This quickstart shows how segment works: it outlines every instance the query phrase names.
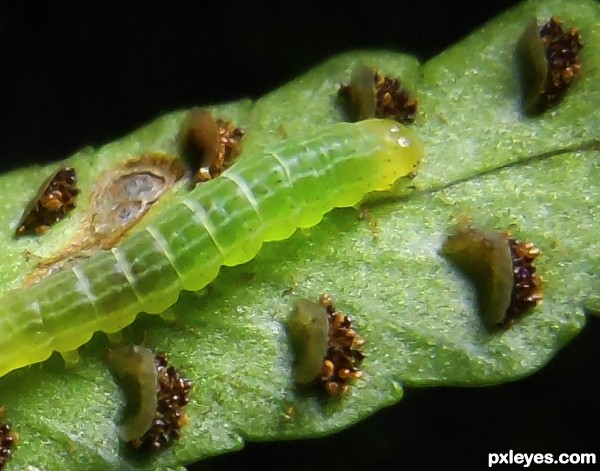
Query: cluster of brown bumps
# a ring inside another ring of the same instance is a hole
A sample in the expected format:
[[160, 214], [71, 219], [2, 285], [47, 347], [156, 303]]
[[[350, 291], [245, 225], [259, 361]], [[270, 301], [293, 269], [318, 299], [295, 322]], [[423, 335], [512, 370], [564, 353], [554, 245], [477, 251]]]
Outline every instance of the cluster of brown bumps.
[[402, 87], [399, 79], [386, 76], [371, 68], [361, 68], [356, 71], [348, 85], [340, 85], [339, 95], [349, 101], [352, 108], [352, 112], [358, 120], [373, 118], [392, 119], [405, 124], [413, 122], [416, 116], [418, 101], [412, 97], [408, 90]]
[[10, 426], [5, 423], [0, 423], [0, 470], [4, 469], [5, 464], [11, 456], [12, 452], [12, 448], [17, 440], [17, 434], [11, 430]]
[[17, 227], [17, 235], [21, 235], [33, 233], [42, 234], [52, 225], [64, 217], [72, 210], [76, 207], [76, 197], [79, 192], [77, 185], [77, 178], [75, 168], [64, 167], [55, 172], [41, 187], [37, 195], [24, 210], [22, 218]]
[[513, 280], [513, 289], [511, 295], [511, 300], [505, 318], [505, 324], [510, 325], [516, 317], [534, 307], [543, 299], [542, 288], [542, 279], [535, 274], [536, 269], [533, 265], [534, 260], [541, 254], [540, 250], [531, 242], [524, 242], [509, 237], [508, 240], [512, 258], [514, 275]]
[[218, 139], [217, 152], [215, 157], [208, 167], [200, 167], [196, 177], [198, 181], [205, 181], [216, 177], [233, 164], [237, 158], [240, 152], [240, 142], [245, 133], [244, 129], [238, 128], [228, 121], [221, 119], [217, 119], [216, 122], [218, 133]]
[[417, 100], [411, 96], [407, 90], [401, 87], [399, 80], [395, 78], [391, 78], [375, 72], [374, 76], [376, 96], [376, 118], [390, 118], [400, 122], [410, 122], [414, 121], [417, 110]]
[[193, 385], [191, 381], [179, 374], [174, 367], [169, 365], [167, 357], [163, 354], [156, 354], [155, 359], [158, 377], [157, 407], [155, 417], [149, 430], [141, 437], [130, 442], [134, 448], [149, 452], [155, 452], [163, 449], [175, 440], [180, 438], [181, 429], [188, 421], [188, 416], [180, 410], [189, 403], [189, 393]]
[[364, 341], [352, 328], [352, 322], [347, 315], [337, 311], [329, 294], [323, 294], [320, 299], [320, 303], [326, 308], [329, 324], [329, 339], [327, 353], [318, 379], [329, 395], [336, 396], [346, 393], [349, 387], [348, 382], [360, 378], [362, 374], [358, 368], [365, 357], [360, 348], [364, 345]]
[[577, 55], [582, 48], [581, 36], [579, 32], [576, 28], [571, 28], [567, 31], [563, 31], [562, 22], [558, 19], [552, 16], [549, 21], [542, 26], [539, 34], [544, 48], [548, 66], [545, 89], [542, 98], [545, 103], [553, 103], [559, 99], [565, 92], [575, 77], [581, 71], [581, 64]]
[[193, 108], [188, 113], [182, 124], [178, 138], [180, 147], [187, 156], [198, 168], [195, 177], [196, 182], [202, 182], [215, 178], [234, 163], [240, 152], [240, 142], [246, 131], [221, 118], [216, 119], [208, 111], [201, 108]]

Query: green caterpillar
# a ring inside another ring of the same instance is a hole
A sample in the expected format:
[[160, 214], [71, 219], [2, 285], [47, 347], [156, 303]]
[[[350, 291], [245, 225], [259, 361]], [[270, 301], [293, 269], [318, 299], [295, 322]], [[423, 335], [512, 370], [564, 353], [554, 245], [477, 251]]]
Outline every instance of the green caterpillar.
[[324, 128], [307, 138], [286, 140], [271, 150], [245, 154], [222, 175], [195, 188], [143, 229], [134, 233], [112, 249], [106, 250], [50, 275], [26, 289], [17, 289], [0, 299], [0, 377], [12, 370], [47, 359], [53, 351], [70, 352], [87, 342], [96, 331], [115, 332], [132, 323], [139, 312], [160, 313], [177, 301], [180, 290], [200, 290], [216, 277], [221, 266], [233, 266], [247, 262], [255, 256], [264, 242], [288, 238], [297, 228], [315, 226], [332, 208], [356, 205], [368, 192], [389, 189], [396, 180], [413, 172], [424, 154], [422, 145], [412, 132], [392, 121], [368, 120], [355, 124], [341, 123]]

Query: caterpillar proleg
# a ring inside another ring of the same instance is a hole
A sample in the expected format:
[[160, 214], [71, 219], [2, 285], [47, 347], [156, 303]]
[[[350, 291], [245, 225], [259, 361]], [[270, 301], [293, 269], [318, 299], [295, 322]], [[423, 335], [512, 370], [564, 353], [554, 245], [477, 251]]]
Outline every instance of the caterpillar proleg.
[[355, 205], [369, 192], [389, 189], [397, 179], [414, 172], [423, 154], [422, 144], [411, 131], [394, 122], [385, 120], [367, 120], [355, 124], [341, 123], [324, 128], [307, 137], [287, 140], [269, 150], [242, 154], [236, 163], [218, 177], [202, 184], [183, 196], [146, 226], [131, 235], [109, 250], [104, 250], [50, 275], [25, 289], [8, 292], [0, 301], [0, 376], [14, 369], [47, 359], [53, 351], [64, 352], [74, 350], [89, 340], [95, 331], [115, 332], [132, 323], [138, 312], [159, 313], [175, 303], [181, 290], [199, 290], [216, 278], [221, 265], [233, 266], [247, 262], [255, 256], [264, 242], [288, 238], [298, 227], [309, 227], [319, 223], [325, 213], [334, 208]]

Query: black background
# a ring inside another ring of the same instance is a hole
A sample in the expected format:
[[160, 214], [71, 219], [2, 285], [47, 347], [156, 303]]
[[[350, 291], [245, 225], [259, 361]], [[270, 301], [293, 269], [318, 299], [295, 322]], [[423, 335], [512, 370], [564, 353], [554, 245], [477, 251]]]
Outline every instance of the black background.
[[[367, 1], [362, 6], [291, 1], [259, 6], [256, 2], [225, 2], [209, 5], [165, 2], [159, 7], [146, 3], [124, 5], [107, 2], [81, 2], [68, 6], [56, 1], [23, 2], [11, 7], [0, 7], [0, 169], [13, 168], [28, 163], [58, 160], [87, 145], [100, 145], [125, 134], [165, 112], [192, 106], [260, 96], [337, 53], [358, 48], [392, 48], [427, 60], [517, 1], [479, 2], [477, 8], [443, 0], [401, 1]], [[199, 471], [256, 467], [267, 469], [337, 469], [397, 467], [401, 469], [480, 469], [487, 466], [487, 452], [599, 452], [598, 437], [600, 387], [595, 379], [600, 351], [600, 320], [592, 318], [586, 329], [543, 370], [519, 382], [487, 388], [443, 388], [406, 391], [404, 400], [354, 427], [324, 439], [247, 445], [242, 452], [216, 457], [190, 467]]]

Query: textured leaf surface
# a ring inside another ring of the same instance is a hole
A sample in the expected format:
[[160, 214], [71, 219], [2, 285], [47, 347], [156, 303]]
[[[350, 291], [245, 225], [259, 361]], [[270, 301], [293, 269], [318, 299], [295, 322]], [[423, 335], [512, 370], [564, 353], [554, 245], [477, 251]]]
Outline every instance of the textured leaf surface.
[[[257, 258], [244, 266], [224, 269], [213, 285], [202, 293], [184, 293], [172, 310], [174, 322], [143, 315], [124, 333], [127, 339], [169, 353], [172, 361], [197, 384], [188, 411], [192, 422], [178, 444], [152, 460], [136, 461], [118, 442], [117, 425], [123, 398], [102, 361], [107, 338], [99, 334], [81, 350], [82, 362], [68, 371], [56, 355], [44, 364], [16, 371], [0, 379], [0, 399], [22, 439], [10, 465], [17, 469], [29, 463], [44, 469], [126, 468], [163, 469], [242, 447], [244, 439], [261, 440], [316, 436], [338, 430], [401, 398], [403, 385], [488, 385], [520, 378], [540, 368], [585, 325], [583, 305], [598, 309], [600, 240], [593, 234], [600, 218], [599, 153], [584, 146], [597, 137], [600, 57], [600, 10], [596, 3], [547, 1], [525, 3], [422, 66], [413, 58], [390, 52], [359, 52], [337, 57], [254, 103], [243, 102], [212, 108], [219, 115], [234, 120], [248, 131], [246, 146], [270, 147], [274, 142], [344, 119], [336, 95], [340, 82], [347, 82], [354, 67], [362, 62], [402, 79], [420, 99], [420, 114], [415, 127], [427, 146], [427, 159], [408, 196], [369, 205], [367, 216], [352, 209], [334, 211], [310, 232], [298, 232], [289, 240], [266, 245]], [[545, 302], [503, 334], [489, 334], [478, 319], [471, 287], [438, 253], [448, 228], [459, 215], [468, 215], [479, 225], [510, 230], [520, 238], [535, 241], [544, 254], [536, 265], [545, 282]], [[0, 290], [14, 289], [36, 261], [24, 253], [47, 256], [76, 230], [76, 223], [89, 203], [84, 196], [103, 169], [146, 151], [175, 152], [174, 138], [184, 113], [174, 113], [100, 150], [87, 149], [68, 161], [80, 174], [82, 198], [69, 223], [60, 224], [42, 238], [11, 240], [16, 218], [51, 169], [28, 168], [0, 177], [2, 200], [0, 227], [3, 249]], [[341, 402], [296, 392], [291, 377], [291, 356], [282, 324], [297, 297], [315, 298], [324, 291], [331, 293], [341, 310], [351, 315], [367, 344], [364, 376]], [[584, 35], [583, 72], [562, 104], [538, 118], [525, 118], [520, 114], [518, 78], [513, 56], [515, 41], [533, 14], [545, 19], [552, 14], [579, 27]], [[156, 214], [169, 209], [168, 198], [151, 211]], [[295, 410], [291, 420], [285, 415], [290, 405]]]

